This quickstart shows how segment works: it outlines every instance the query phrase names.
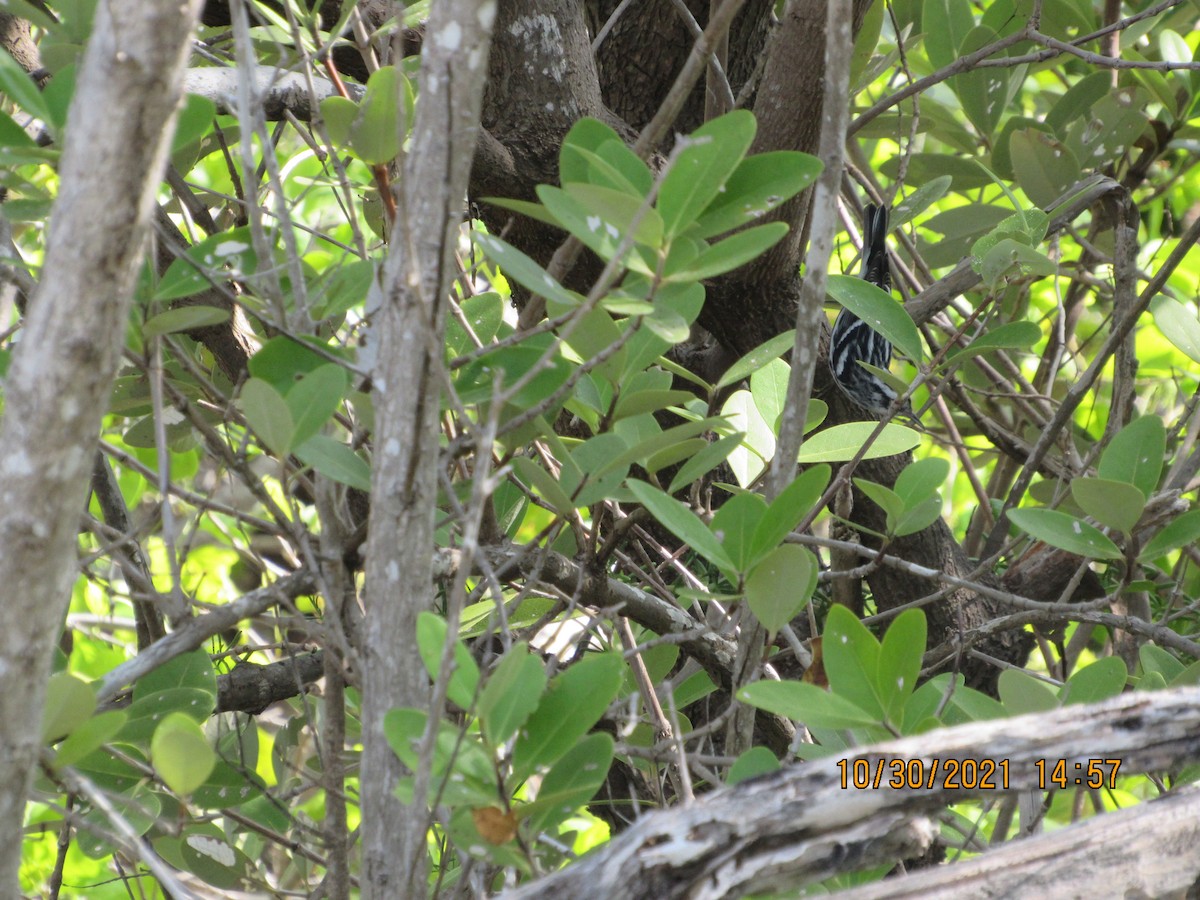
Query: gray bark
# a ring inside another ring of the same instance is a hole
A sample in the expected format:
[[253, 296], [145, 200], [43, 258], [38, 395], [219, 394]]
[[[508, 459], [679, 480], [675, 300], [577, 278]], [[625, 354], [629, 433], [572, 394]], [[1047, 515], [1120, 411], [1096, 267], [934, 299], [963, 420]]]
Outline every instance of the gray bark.
[[[1200, 759], [1200, 687], [1127, 694], [1102, 703], [944, 729], [790, 767], [714, 793], [696, 803], [646, 815], [617, 838], [556, 873], [504, 896], [513, 900], [588, 896], [620, 900], [646, 897], [715, 900], [762, 892], [795, 890], [798, 886], [923, 852], [936, 831], [929, 817], [947, 805], [975, 796], [996, 798], [998, 789], [955, 789], [936, 777], [932, 789], [845, 788], [838, 760], [921, 760], [921, 772], [930, 773], [933, 760], [1006, 760], [1009, 791], [1038, 790], [1038, 761], [1045, 761], [1046, 778], [1059, 758], [1067, 760], [1067, 777], [1075, 777], [1074, 763], [1120, 758], [1120, 774], [1177, 770]], [[1104, 815], [1044, 837], [1007, 845], [1003, 852], [1012, 869], [988, 865], [990, 854], [963, 866], [943, 866], [901, 881], [890, 880], [865, 892], [863, 896], [923, 896], [922, 886], [941, 888], [940, 896], [1158, 896], [1189, 887], [1200, 874], [1200, 859], [1194, 851], [1196, 792], [1146, 804], [1145, 815], [1162, 817], [1161, 840], [1131, 840], [1129, 815]], [[1107, 876], [1104, 888], [1079, 889], [1074, 879], [1085, 859], [1095, 859], [1105, 846], [1104, 869], [1088, 873], [1092, 885]], [[1045, 842], [1067, 855], [1048, 857]], [[1036, 882], [1021, 881], [1040, 866]], [[1002, 887], [982, 878], [1003, 878]], [[998, 774], [992, 779], [996, 788], [1004, 787]], [[908, 880], [913, 890], [899, 894]]]
[[367, 617], [365, 627], [362, 785], [369, 785], [362, 798], [364, 875], [364, 898], [416, 897], [425, 895], [427, 813], [419, 776], [412, 806], [402, 805], [393, 792], [403, 769], [383, 734], [383, 715], [396, 706], [424, 708], [429, 704], [428, 682], [415, 645], [417, 614], [433, 605], [432, 562], [437, 488], [439, 399], [446, 302], [455, 270], [454, 258], [473, 150], [477, 139], [490, 36], [496, 12], [495, 1], [449, 0], [433, 5], [422, 54], [418, 108], [412, 138], [413, 153], [405, 161], [397, 199], [398, 213], [381, 282], [381, 300], [372, 335], [379, 349], [373, 387], [376, 422], [365, 590]]
[[92, 35], [81, 66], [60, 168], [60, 189], [50, 228], [43, 280], [33, 299], [5, 386], [5, 413], [0, 429], [0, 581], [6, 588], [5, 607], [10, 626], [0, 636], [0, 798], [0, 893], [16, 897], [24, 801], [40, 746], [41, 717], [54, 640], [66, 610], [76, 572], [76, 535], [101, 421], [117, 365], [156, 190], [167, 159], [188, 45], [202, 3], [197, 0], [172, 4], [132, 2], [98, 4]]

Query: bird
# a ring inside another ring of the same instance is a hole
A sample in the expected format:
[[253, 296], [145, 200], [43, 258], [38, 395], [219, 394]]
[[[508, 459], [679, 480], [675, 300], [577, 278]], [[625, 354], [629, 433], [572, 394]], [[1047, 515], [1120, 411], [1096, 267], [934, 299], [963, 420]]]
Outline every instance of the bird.
[[[892, 344], [847, 308], [843, 307], [837, 317], [833, 327], [828, 358], [834, 379], [843, 392], [859, 407], [879, 415], [887, 414], [897, 396], [896, 391], [876, 374], [858, 363], [863, 362], [885, 371], [889, 368], [892, 356]], [[862, 279], [891, 294], [891, 279], [887, 244], [889, 211], [886, 205], [867, 204], [864, 214]], [[912, 417], [911, 406], [906, 402], [897, 413]]]

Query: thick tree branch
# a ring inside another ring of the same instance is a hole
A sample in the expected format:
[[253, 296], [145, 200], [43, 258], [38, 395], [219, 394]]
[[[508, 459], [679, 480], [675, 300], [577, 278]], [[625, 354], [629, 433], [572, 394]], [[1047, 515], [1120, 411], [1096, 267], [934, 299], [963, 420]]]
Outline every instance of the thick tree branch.
[[[949, 728], [787, 768], [705, 797], [692, 805], [647, 814], [623, 834], [564, 869], [504, 896], [513, 900], [583, 896], [622, 898], [735, 898], [758, 892], [793, 890], [803, 884], [893, 861], [929, 845], [934, 831], [926, 816], [973, 796], [995, 797], [997, 790], [949, 788], [935, 776], [933, 789], [856, 789], [845, 780], [855, 758], [867, 760], [868, 773], [883, 764], [881, 783], [891, 777], [891, 760], [919, 760], [922, 773], [933, 772], [933, 760], [1006, 760], [1005, 788], [1012, 791], [1039, 790], [1037, 762], [1064, 760], [1073, 774], [1073, 763], [1097, 759], [1120, 759], [1120, 774], [1150, 771], [1176, 771], [1200, 758], [1200, 687], [1126, 695], [1098, 704]], [[1188, 851], [1186, 866], [1169, 866], [1171, 889], [1186, 887], [1200, 872], [1200, 859]], [[1126, 819], [1103, 816], [1091, 821], [1114, 847], [1118, 835], [1126, 837]], [[1136, 886], [1142, 878], [1136, 858], [1127, 846], [1122, 853], [1125, 874], [1112, 886]], [[1183, 856], [1176, 847], [1161, 851]], [[1181, 801], [1194, 809], [1196, 798]], [[954, 866], [934, 871], [952, 873]]]
[[61, 623], [76, 571], [75, 548], [78, 513], [83, 504], [101, 420], [117, 365], [156, 190], [167, 159], [189, 41], [201, 4], [193, 0], [180, 4], [137, 2], [98, 5], [92, 35], [80, 67], [60, 169], [60, 187], [50, 227], [44, 276], [26, 318], [23, 337], [7, 375], [4, 417], [0, 430], [0, 582], [6, 586], [6, 613], [21, 627], [8, 629], [0, 637], [0, 782], [0, 847], [0, 893], [16, 896], [25, 793], [37, 759], [41, 717], [54, 637]]

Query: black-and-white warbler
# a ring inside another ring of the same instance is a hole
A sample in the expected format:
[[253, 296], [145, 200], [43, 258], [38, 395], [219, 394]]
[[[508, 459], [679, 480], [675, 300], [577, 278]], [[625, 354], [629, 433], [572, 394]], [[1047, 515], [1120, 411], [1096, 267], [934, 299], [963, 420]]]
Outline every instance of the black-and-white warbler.
[[[860, 361], [882, 370], [888, 370], [893, 348], [889, 341], [844, 307], [839, 313], [833, 327], [828, 358], [835, 380], [846, 395], [860, 407], [880, 415], [885, 414], [897, 396], [896, 391], [874, 373], [860, 365]], [[864, 216], [862, 278], [890, 293], [891, 281], [886, 240], [888, 232], [888, 207], [867, 204]], [[907, 403], [899, 412], [911, 417], [911, 408]]]

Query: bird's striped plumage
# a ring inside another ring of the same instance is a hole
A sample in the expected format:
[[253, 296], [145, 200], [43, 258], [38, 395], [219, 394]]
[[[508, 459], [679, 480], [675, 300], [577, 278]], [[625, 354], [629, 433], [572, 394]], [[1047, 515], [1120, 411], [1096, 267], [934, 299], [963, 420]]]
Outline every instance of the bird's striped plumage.
[[[829, 362], [838, 385], [859, 406], [879, 414], [885, 413], [897, 396], [892, 388], [858, 362], [863, 362], [882, 370], [889, 369], [892, 355], [892, 344], [848, 309], [842, 308], [835, 321], [830, 342]], [[890, 293], [891, 281], [886, 239], [888, 232], [888, 210], [886, 206], [867, 205], [864, 216], [862, 278]]]

